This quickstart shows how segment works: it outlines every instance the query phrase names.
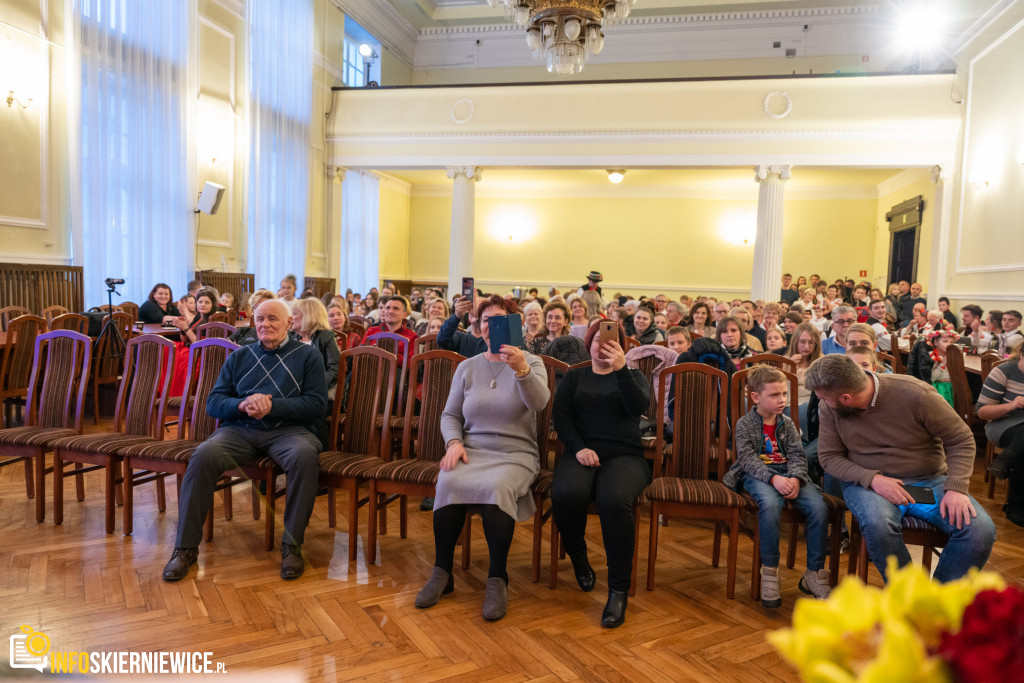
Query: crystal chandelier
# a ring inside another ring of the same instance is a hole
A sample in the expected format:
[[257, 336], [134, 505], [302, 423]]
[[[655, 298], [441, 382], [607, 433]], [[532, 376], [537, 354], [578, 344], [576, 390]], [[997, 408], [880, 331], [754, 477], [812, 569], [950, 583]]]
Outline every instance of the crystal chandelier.
[[527, 44], [533, 50], [533, 58], [546, 60], [547, 71], [565, 76], [581, 72], [590, 54], [600, 54], [604, 41], [603, 27], [625, 19], [637, 0], [487, 0], [492, 7], [503, 3], [508, 20], [514, 21], [527, 30]]

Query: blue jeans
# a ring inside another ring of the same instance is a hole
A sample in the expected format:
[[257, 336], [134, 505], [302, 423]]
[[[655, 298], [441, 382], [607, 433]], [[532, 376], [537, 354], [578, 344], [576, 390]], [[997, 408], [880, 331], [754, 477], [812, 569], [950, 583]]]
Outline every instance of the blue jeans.
[[983, 568], [989, 556], [995, 539], [995, 528], [992, 520], [983, 508], [971, 497], [971, 502], [978, 515], [970, 520], [970, 524], [958, 529], [941, 516], [939, 508], [944, 491], [945, 474], [928, 479], [913, 481], [903, 478], [904, 484], [932, 488], [936, 500], [935, 504], [894, 505], [878, 494], [855, 483], [843, 482], [844, 498], [849, 509], [858, 522], [865, 539], [869, 556], [884, 578], [887, 558], [895, 555], [901, 568], [912, 561], [901, 534], [901, 521], [904, 514], [924, 520], [949, 534], [949, 541], [942, 552], [933, 577], [940, 582], [955, 580], [965, 575], [971, 567]]
[[[780, 516], [786, 499], [771, 485], [745, 474], [741, 481], [743, 489], [757, 502], [761, 563], [767, 567], [778, 567], [780, 559], [779, 543], [780, 539]], [[807, 568], [813, 571], [823, 570], [828, 544], [828, 516], [827, 507], [814, 484], [803, 484], [797, 497], [791, 500], [792, 505], [806, 516]], [[785, 465], [769, 467], [778, 474], [786, 475]]]

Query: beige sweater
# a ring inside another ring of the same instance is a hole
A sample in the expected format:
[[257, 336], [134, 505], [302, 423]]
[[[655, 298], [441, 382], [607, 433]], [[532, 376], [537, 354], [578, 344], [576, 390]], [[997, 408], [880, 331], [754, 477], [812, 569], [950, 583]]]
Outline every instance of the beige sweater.
[[875, 404], [862, 412], [843, 413], [832, 410], [824, 402], [820, 402], [819, 460], [824, 470], [842, 481], [858, 483], [868, 489], [873, 477], [880, 474], [910, 481], [948, 474], [944, 489], [967, 494], [976, 453], [975, 441], [970, 430], [949, 405], [930, 385], [906, 375], [872, 375], [879, 384]]

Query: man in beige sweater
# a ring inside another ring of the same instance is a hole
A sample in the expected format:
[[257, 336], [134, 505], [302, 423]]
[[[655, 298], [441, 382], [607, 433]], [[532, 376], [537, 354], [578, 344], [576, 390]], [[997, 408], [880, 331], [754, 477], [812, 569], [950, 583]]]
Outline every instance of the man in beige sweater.
[[[884, 577], [887, 557], [895, 555], [901, 567], [911, 561], [899, 527], [904, 514], [921, 519], [945, 531], [950, 536], [933, 576], [942, 583], [962, 577], [972, 567], [982, 568], [988, 559], [995, 537], [994, 523], [985, 511], [967, 492], [977, 450], [972, 433], [954, 411], [930, 385], [905, 375], [877, 375], [864, 371], [847, 356], [827, 354], [808, 368], [805, 383], [820, 399], [819, 460], [824, 470], [843, 482], [843, 495], [864, 535], [870, 557]], [[927, 488], [934, 493], [935, 503], [916, 503], [903, 486]]]

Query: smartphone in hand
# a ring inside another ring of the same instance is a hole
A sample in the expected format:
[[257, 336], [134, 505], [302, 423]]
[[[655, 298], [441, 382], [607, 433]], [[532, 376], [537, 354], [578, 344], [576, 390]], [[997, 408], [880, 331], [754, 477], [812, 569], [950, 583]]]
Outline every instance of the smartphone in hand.
[[604, 320], [599, 322], [598, 338], [601, 345], [607, 342], [618, 342], [617, 323], [614, 321], [608, 320]]
[[915, 503], [920, 504], [935, 504], [936, 500], [932, 489], [927, 487], [902, 485], [900, 486], [913, 498]]
[[492, 354], [500, 354], [502, 344], [522, 348], [523, 344], [522, 323], [522, 318], [520, 314], [510, 314], [512, 315], [494, 316], [487, 318], [489, 333], [489, 349]]
[[471, 277], [462, 277], [462, 294], [463, 298], [468, 298], [470, 301], [474, 301], [475, 291], [475, 278]]

